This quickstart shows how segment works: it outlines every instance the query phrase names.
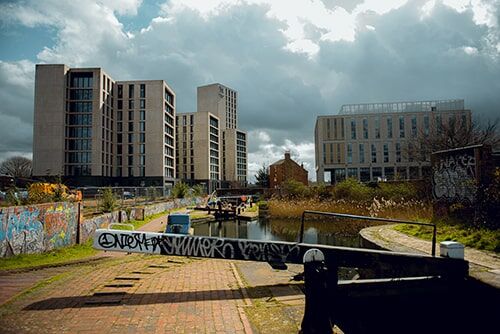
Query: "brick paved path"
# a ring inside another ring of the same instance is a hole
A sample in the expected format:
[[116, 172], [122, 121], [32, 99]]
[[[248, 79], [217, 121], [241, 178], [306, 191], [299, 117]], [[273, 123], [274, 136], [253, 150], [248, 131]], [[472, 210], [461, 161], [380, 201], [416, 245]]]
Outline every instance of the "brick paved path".
[[242, 309], [244, 302], [231, 262], [222, 260], [209, 260], [170, 258], [172, 262], [168, 262], [166, 256], [131, 255], [126, 257], [116, 258], [105, 263], [85, 265], [77, 269], [67, 277], [41, 288], [18, 299], [0, 309], [0, 327], [2, 333], [250, 333], [251, 329]]

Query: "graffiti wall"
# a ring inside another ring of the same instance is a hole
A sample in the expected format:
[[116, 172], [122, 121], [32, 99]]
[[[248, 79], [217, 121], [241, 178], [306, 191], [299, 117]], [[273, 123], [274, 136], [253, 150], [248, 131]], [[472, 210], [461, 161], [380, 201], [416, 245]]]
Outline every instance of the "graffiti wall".
[[70, 245], [76, 242], [76, 236], [78, 220], [78, 203], [73, 203], [64, 202], [62, 203], [51, 203], [36, 205], [0, 208], [0, 257], [22, 254], [39, 253], [60, 247]]
[[[100, 228], [104, 228], [112, 223], [125, 222], [127, 218], [125, 211], [122, 210], [97, 216], [92, 218], [83, 220], [81, 226], [80, 242], [84, 242], [90, 238], [92, 238], [95, 231]], [[169, 201], [148, 205], [143, 208], [132, 208], [130, 215], [130, 219], [141, 219], [144, 217], [156, 214], [180, 207], [194, 206], [202, 202], [202, 198], [186, 198], [184, 199], [176, 199]]]

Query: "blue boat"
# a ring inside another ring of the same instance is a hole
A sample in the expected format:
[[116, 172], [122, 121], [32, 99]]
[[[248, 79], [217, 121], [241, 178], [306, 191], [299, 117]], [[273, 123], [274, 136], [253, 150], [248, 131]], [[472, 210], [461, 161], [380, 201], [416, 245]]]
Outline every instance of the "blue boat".
[[166, 228], [165, 233], [184, 234], [190, 234], [191, 227], [191, 223], [189, 214], [181, 213], [173, 213], [168, 215]]

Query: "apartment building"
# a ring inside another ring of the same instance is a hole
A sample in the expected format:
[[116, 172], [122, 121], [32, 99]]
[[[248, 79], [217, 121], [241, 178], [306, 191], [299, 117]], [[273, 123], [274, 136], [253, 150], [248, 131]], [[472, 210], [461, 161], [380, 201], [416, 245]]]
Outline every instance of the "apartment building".
[[178, 114], [176, 123], [178, 136], [177, 145], [177, 178], [190, 184], [201, 183], [206, 184], [209, 191], [221, 187], [228, 187], [234, 184], [245, 185], [247, 180], [247, 134], [237, 128], [237, 92], [220, 84], [213, 84], [197, 88], [197, 112]]
[[333, 184], [349, 177], [354, 177], [363, 182], [382, 180], [407, 179], [418, 179], [430, 173], [430, 157], [422, 151], [418, 145], [420, 136], [431, 136], [440, 133], [445, 125], [452, 126], [460, 126], [471, 123], [471, 111], [464, 108], [464, 100], [437, 100], [427, 101], [356, 104], [343, 105], [338, 115], [317, 117], [315, 128], [315, 155], [317, 179], [320, 183], [325, 181], [325, 173], [330, 173], [330, 179]]
[[176, 115], [177, 132], [176, 137], [177, 153], [177, 178], [182, 180], [190, 184], [201, 183], [206, 185], [209, 191], [213, 190], [219, 187], [219, 183], [221, 176], [221, 157], [222, 153], [220, 144], [221, 140], [220, 121], [218, 117], [208, 112], [193, 112], [191, 113], [180, 113]]
[[131, 185], [140, 186], [161, 186], [170, 187], [174, 184], [175, 170], [175, 92], [162, 80], [130, 81], [116, 81], [100, 68], [70, 68], [62, 64], [36, 65], [33, 156], [33, 176], [62, 176], [69, 184], [83, 186]]
[[222, 129], [236, 129], [238, 124], [237, 117], [237, 92], [234, 90], [218, 83], [214, 83], [206, 86], [201, 86], [197, 88], [197, 112], [209, 112], [219, 117]]

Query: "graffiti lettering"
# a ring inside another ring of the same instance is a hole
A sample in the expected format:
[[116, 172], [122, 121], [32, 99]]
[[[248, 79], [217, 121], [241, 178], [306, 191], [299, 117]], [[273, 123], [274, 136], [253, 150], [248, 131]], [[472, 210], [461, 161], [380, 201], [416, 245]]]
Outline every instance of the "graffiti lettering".
[[97, 230], [94, 239], [94, 248], [105, 250], [111, 250], [144, 253], [153, 253], [165, 255], [171, 255], [201, 257], [263, 261], [268, 262], [270, 261], [289, 262], [290, 260], [302, 262], [300, 245], [291, 243], [268, 242], [195, 236], [185, 236], [147, 232], [107, 230]]
[[475, 172], [475, 168], [476, 162], [474, 156], [467, 154], [452, 155], [441, 158], [433, 167], [432, 181], [433, 185], [433, 194], [435, 199], [450, 202], [463, 202], [474, 203], [477, 188]]

